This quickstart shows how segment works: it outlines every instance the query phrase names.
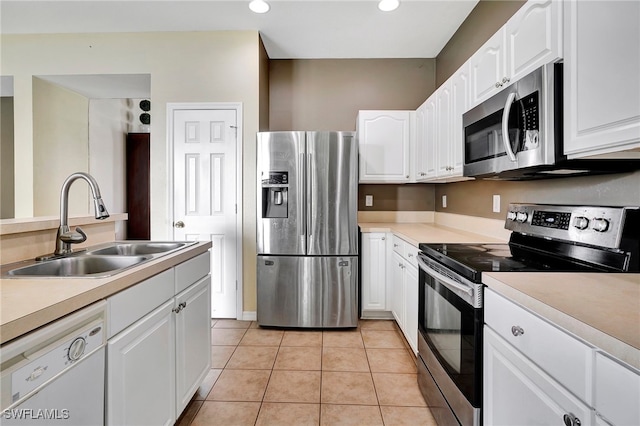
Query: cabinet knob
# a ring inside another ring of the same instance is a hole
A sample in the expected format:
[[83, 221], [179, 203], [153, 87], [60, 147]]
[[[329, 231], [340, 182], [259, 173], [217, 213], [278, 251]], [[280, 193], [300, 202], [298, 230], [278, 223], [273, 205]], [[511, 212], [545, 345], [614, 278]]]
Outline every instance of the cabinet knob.
[[413, 257], [413, 254], [409, 253], [408, 256], [409, 257]]
[[519, 326], [512, 326], [511, 331], [514, 336], [517, 337], [524, 334], [524, 330]]
[[578, 418], [572, 413], [567, 413], [569, 414], [564, 414], [563, 419], [564, 425], [567, 426], [581, 426], [581, 422], [579, 418]]
[[384, 241], [385, 239], [385, 237], [382, 237], [381, 240]]
[[393, 244], [394, 248], [397, 248], [398, 246], [398, 244], [394, 244], [396, 243]]
[[496, 88], [499, 88], [503, 85], [499, 82], [496, 82], [495, 85]]
[[408, 175], [406, 175], [407, 180], [410, 176]]
[[503, 77], [502, 82], [504, 84], [508, 83], [511, 80], [507, 77]]
[[174, 227], [177, 228], [184, 228], [185, 226], [184, 222], [182, 221], [178, 221], [174, 223]]

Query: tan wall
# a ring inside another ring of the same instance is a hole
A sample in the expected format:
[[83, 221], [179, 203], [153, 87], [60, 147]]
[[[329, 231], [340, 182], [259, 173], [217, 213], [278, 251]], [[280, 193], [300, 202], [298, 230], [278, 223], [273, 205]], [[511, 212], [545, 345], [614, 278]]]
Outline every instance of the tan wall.
[[[152, 238], [158, 240], [170, 238], [168, 188], [170, 184], [166, 130], [167, 126], [166, 113], [167, 103], [180, 102], [242, 102], [243, 110], [243, 242], [255, 242], [256, 199], [255, 188], [255, 137], [259, 124], [259, 37], [256, 31], [223, 31], [215, 32], [116, 33], [108, 34], [2, 35], [2, 43], [0, 75], [14, 76], [14, 98], [16, 154], [15, 164], [20, 164], [20, 170], [16, 170], [16, 180], [20, 182], [24, 189], [16, 201], [16, 217], [32, 216], [34, 152], [32, 93], [32, 76], [37, 75], [76, 74], [137, 74], [146, 73], [151, 75], [151, 98], [154, 108], [151, 130], [151, 159], [152, 165], [151, 186]], [[244, 310], [255, 311], [255, 278], [255, 248], [251, 254], [244, 250], [243, 268], [245, 302]]]
[[[509, 202], [516, 202], [560, 204], [574, 204], [624, 206], [640, 206], [640, 171], [633, 173], [550, 179], [535, 181], [514, 182], [502, 181], [476, 181], [462, 182], [436, 186], [435, 193], [436, 211], [441, 212], [463, 214], [504, 220]], [[501, 213], [492, 213], [492, 198], [494, 194], [501, 195]], [[442, 208], [442, 195], [447, 195], [447, 209]]]
[[436, 61], [436, 88], [443, 83], [481, 47], [497, 30], [501, 28], [526, 1], [522, 0], [513, 1], [509, 0], [480, 0], [464, 22], [437, 56]]
[[[434, 185], [430, 184], [407, 184], [403, 185], [381, 184], [360, 184], [359, 189], [358, 211], [435, 211], [435, 192]], [[373, 206], [369, 207], [365, 206], [365, 195], [373, 195]]]
[[[73, 172], [89, 172], [88, 144], [89, 130], [89, 99], [74, 92], [41, 79], [34, 77], [33, 82], [33, 170], [33, 213], [36, 217], [58, 215], [60, 210], [60, 189], [65, 179]], [[85, 183], [76, 183], [70, 187], [68, 210], [71, 215], [89, 214], [89, 189]]]
[[335, 130], [354, 131], [358, 110], [371, 109], [416, 109], [435, 89], [435, 59], [430, 59], [307, 59], [303, 60], [270, 60], [270, 130]]
[[13, 102], [13, 97], [3, 95], [0, 99], [0, 178], [0, 219], [10, 218], [14, 218], [14, 125]]

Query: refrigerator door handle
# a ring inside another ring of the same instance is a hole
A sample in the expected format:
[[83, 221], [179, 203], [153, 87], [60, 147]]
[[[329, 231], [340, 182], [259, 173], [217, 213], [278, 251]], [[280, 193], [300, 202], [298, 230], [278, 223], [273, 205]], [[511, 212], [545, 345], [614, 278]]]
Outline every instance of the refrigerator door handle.
[[307, 217], [307, 233], [308, 237], [312, 237], [312, 226], [311, 217], [313, 210], [312, 206], [313, 198], [313, 185], [312, 162], [312, 155], [310, 152], [308, 155], [308, 166], [306, 175], [308, 180], [307, 187], [307, 207], [308, 209], [306, 217]]
[[[304, 218], [306, 215], [306, 208], [304, 202], [300, 202], [303, 198], [300, 196], [304, 194], [306, 184], [305, 179], [305, 167], [306, 163], [305, 158], [305, 153], [300, 153], [300, 165], [301, 171], [298, 175], [298, 217]], [[305, 230], [306, 221], [300, 228], [300, 234], [305, 240], [306, 233], [306, 228]]]

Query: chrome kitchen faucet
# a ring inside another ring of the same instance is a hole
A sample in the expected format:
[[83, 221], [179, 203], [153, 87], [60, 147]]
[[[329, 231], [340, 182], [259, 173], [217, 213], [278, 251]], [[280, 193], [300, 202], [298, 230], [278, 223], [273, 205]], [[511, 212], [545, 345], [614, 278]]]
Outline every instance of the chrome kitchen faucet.
[[35, 259], [38, 260], [46, 260], [52, 257], [62, 256], [72, 252], [71, 245], [86, 241], [87, 236], [80, 227], [76, 227], [75, 231], [71, 231], [68, 225], [68, 207], [69, 189], [72, 183], [78, 179], [82, 179], [87, 182], [91, 190], [93, 198], [95, 210], [95, 218], [101, 220], [108, 218], [109, 214], [103, 202], [98, 184], [92, 176], [83, 172], [77, 172], [70, 175], [64, 182], [61, 189], [60, 202], [60, 225], [57, 232], [56, 241], [56, 247], [53, 256], [44, 256]]

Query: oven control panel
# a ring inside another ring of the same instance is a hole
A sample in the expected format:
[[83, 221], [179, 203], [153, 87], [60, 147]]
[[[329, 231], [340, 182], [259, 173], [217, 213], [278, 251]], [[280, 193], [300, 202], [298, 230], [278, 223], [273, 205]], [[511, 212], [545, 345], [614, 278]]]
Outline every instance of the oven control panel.
[[619, 248], [621, 239], [625, 226], [636, 218], [640, 217], [640, 208], [634, 207], [565, 206], [557, 205], [522, 204], [510, 204], [505, 223], [505, 228], [520, 233], [535, 236], [579, 243], [608, 248]]

